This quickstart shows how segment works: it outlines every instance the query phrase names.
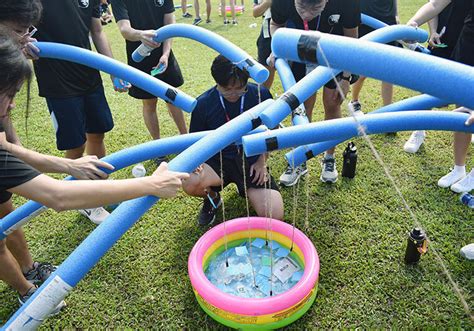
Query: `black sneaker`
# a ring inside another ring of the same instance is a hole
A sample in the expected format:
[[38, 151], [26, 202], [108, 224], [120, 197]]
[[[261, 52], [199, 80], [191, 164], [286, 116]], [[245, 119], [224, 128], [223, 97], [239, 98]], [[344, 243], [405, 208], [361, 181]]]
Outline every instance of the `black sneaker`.
[[49, 263], [45, 263], [35, 262], [33, 264], [33, 268], [25, 274], [24, 275], [25, 278], [31, 283], [35, 285], [39, 285], [43, 283], [57, 268], [57, 267]]
[[193, 25], [197, 25], [196, 26], [200, 24], [202, 21], [202, 19], [198, 17], [199, 18], [195, 18], [193, 22]]
[[215, 198], [211, 198], [209, 194], [204, 198], [203, 205], [200, 212], [198, 219], [198, 224], [201, 226], [209, 226], [213, 224], [216, 218], [216, 214], [221, 204], [221, 199], [220, 195], [217, 191]]
[[182, 14], [182, 17], [185, 18], [191, 18], [192, 16], [193, 15], [187, 12], [184, 14]]
[[[38, 287], [35, 285], [31, 287], [25, 295], [19, 295], [18, 299], [21, 305], [24, 305], [29, 298], [38, 290]], [[64, 300], [62, 300], [51, 312], [49, 316], [53, 316], [58, 314], [65, 306], [66, 308], [66, 304]]]

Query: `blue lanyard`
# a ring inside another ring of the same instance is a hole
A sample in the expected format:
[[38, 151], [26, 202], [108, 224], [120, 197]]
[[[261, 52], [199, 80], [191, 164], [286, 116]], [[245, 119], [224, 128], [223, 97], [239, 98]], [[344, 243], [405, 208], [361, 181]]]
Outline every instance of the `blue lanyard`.
[[[230, 118], [225, 106], [224, 99], [220, 91], [218, 91], [219, 95], [220, 102], [222, 106], [225, 113], [226, 121], [229, 122], [230, 120]], [[242, 114], [242, 113], [244, 110], [245, 94], [240, 97], [241, 100], [240, 105], [240, 110], [239, 115]]]

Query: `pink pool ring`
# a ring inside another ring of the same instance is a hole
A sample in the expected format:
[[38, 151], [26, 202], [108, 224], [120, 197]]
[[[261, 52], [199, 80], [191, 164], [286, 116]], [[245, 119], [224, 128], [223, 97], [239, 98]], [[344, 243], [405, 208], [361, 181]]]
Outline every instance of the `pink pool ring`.
[[304, 272], [301, 278], [294, 286], [284, 293], [264, 298], [244, 298], [225, 293], [212, 284], [205, 275], [205, 269], [209, 264], [209, 260], [222, 251], [226, 240], [229, 248], [237, 245], [250, 238], [269, 238], [287, 249], [291, 248], [293, 231], [293, 227], [283, 221], [260, 217], [246, 217], [228, 221], [213, 228], [206, 233], [197, 241], [190, 254], [188, 262], [188, 270], [192, 286], [198, 302], [204, 311], [217, 321], [229, 327], [249, 330], [281, 328], [293, 322], [299, 318], [310, 308], [316, 297], [319, 271], [319, 258], [313, 243], [299, 230], [294, 228], [294, 237], [292, 254], [304, 267]]

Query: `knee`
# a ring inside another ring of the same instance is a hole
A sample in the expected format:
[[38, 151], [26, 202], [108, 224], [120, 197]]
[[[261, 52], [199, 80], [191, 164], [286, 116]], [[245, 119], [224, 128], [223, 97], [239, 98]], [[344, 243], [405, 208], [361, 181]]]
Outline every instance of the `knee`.
[[6, 239], [2, 239], [4, 240], [0, 240], [0, 255], [4, 255], [7, 251]]

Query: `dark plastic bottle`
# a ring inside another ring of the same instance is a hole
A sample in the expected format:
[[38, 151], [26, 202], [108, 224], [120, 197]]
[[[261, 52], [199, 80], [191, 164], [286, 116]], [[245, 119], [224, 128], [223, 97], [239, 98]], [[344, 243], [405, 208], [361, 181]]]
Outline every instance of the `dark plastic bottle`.
[[357, 159], [357, 149], [354, 143], [350, 142], [347, 146], [343, 153], [343, 161], [342, 176], [348, 178], [355, 178]]
[[427, 249], [427, 243], [426, 236], [423, 230], [419, 228], [414, 228], [408, 235], [406, 252], [405, 253], [405, 263], [410, 264], [416, 264], [420, 259], [421, 255], [425, 253]]

